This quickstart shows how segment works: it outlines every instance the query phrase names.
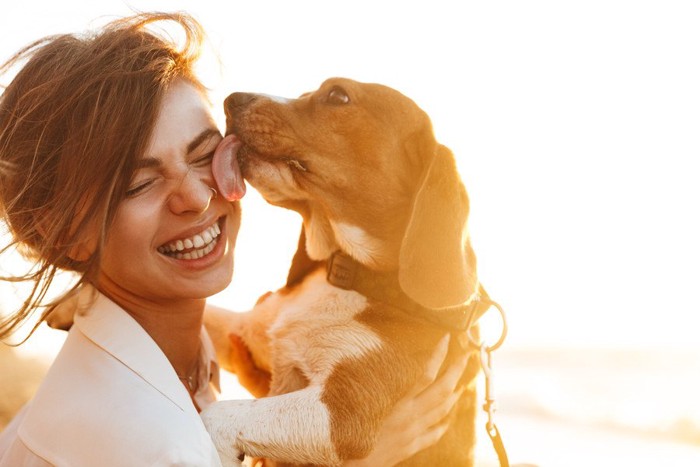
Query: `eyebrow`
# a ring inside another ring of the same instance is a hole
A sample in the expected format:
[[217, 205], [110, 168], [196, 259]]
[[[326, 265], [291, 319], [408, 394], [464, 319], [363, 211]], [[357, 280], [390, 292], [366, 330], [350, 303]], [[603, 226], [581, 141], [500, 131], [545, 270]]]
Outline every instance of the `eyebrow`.
[[[212, 128], [207, 128], [198, 135], [187, 145], [186, 152], [189, 155], [201, 145], [206, 140], [214, 136], [222, 136], [218, 129]], [[136, 162], [136, 169], [150, 168], [162, 166], [162, 160], [157, 157], [143, 157]]]
[[210, 138], [214, 136], [222, 136], [218, 129], [212, 128], [208, 128], [203, 131], [187, 145], [187, 154], [191, 153], [196, 149], [205, 141]]

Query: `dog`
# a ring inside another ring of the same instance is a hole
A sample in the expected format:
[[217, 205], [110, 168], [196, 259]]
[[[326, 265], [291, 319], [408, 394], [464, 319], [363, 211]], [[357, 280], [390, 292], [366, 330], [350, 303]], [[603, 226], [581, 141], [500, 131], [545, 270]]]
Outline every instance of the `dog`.
[[[475, 321], [485, 310], [485, 291], [478, 281], [475, 256], [468, 233], [469, 200], [451, 151], [436, 141], [429, 116], [409, 98], [387, 86], [332, 77], [317, 90], [291, 100], [256, 94], [234, 93], [226, 98], [227, 135], [241, 145], [236, 154], [214, 157], [213, 174], [225, 197], [231, 177], [243, 176], [269, 203], [300, 213], [303, 227], [285, 288], [263, 296], [249, 313], [205, 313], [205, 321], [225, 368], [235, 352], [248, 351], [258, 375], [243, 383], [264, 398], [251, 401], [220, 401], [204, 411], [202, 417], [224, 461], [235, 463], [244, 455], [272, 459], [288, 464], [337, 465], [346, 459], [363, 458], [372, 450], [380, 423], [399, 398], [415, 383], [435, 346], [447, 333], [453, 335], [445, 365], [468, 352], [477, 353], [468, 343], [467, 332], [479, 333]], [[459, 383], [466, 389], [450, 415], [450, 428], [438, 443], [400, 464], [410, 466], [473, 466], [476, 406], [475, 378], [479, 369], [478, 357], [471, 357]], [[269, 386], [263, 375], [271, 374]]]

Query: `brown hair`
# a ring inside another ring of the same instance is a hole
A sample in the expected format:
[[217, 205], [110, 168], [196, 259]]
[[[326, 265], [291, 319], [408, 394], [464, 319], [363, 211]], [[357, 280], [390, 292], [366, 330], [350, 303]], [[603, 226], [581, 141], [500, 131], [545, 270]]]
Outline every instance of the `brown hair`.
[[[118, 205], [124, 199], [136, 162], [145, 151], [154, 127], [160, 102], [169, 85], [177, 78], [185, 79], [203, 89], [192, 70], [201, 50], [203, 32], [199, 23], [187, 14], [143, 13], [111, 22], [97, 31], [82, 35], [57, 35], [36, 41], [18, 52], [0, 67], [0, 76], [20, 64], [25, 64], [0, 96], [0, 214], [12, 236], [12, 242], [0, 249], [0, 255], [17, 249], [34, 262], [34, 268], [28, 273], [2, 278], [7, 281], [28, 281], [33, 284], [29, 295], [20, 308], [0, 321], [0, 339], [10, 336], [38, 307], [46, 308], [36, 326], [65, 298], [94, 276], [99, 267], [102, 246]], [[56, 300], [47, 300], [47, 293], [56, 273], [63, 270], [76, 272], [78, 279], [74, 287]], [[153, 28], [156, 23], [165, 25], [173, 22], [184, 30], [184, 43], [178, 48], [174, 40]], [[91, 253], [88, 258], [76, 258], [75, 249], [89, 241]]]

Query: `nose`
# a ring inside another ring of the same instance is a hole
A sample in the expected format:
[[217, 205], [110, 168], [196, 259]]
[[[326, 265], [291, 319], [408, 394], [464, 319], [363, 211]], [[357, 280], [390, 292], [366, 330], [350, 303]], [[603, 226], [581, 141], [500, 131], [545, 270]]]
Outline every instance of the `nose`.
[[234, 92], [227, 97], [224, 102], [224, 110], [227, 118], [231, 118], [233, 113], [236, 108], [240, 108], [245, 106], [251, 103], [257, 99], [258, 95], [251, 93], [238, 92]]
[[215, 197], [216, 193], [213, 189], [214, 181], [203, 177], [195, 172], [190, 171], [183, 177], [178, 186], [174, 188], [168, 199], [168, 205], [171, 212], [179, 215], [189, 213], [201, 213], [207, 210], [212, 199]]

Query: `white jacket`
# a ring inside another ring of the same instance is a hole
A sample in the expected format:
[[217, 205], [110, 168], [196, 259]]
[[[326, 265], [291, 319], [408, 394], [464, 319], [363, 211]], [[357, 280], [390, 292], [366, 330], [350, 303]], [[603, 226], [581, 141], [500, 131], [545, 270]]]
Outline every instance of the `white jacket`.
[[[45, 466], [50, 465], [75, 467], [138, 466], [221, 466], [218, 454], [185, 388], [161, 349], [130, 315], [103, 295], [99, 295], [95, 304], [87, 313], [77, 316], [66, 340], [35, 396], [0, 434], [0, 467]], [[201, 356], [204, 370], [200, 373], [200, 389], [195, 397], [199, 406], [204, 408], [215, 400], [214, 386], [218, 386], [218, 368], [210, 339], [203, 328]]]

